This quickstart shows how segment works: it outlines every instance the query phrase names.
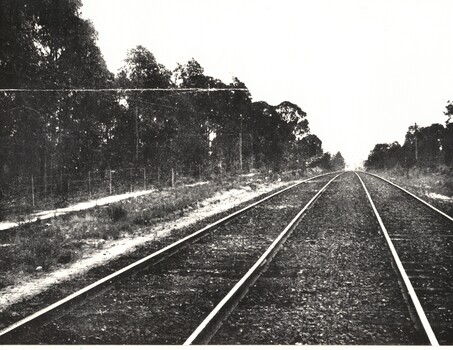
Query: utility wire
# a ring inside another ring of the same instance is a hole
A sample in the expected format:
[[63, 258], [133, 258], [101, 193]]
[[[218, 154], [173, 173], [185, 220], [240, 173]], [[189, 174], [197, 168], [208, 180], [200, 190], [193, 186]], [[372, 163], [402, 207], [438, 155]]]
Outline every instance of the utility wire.
[[19, 92], [84, 92], [144, 92], [148, 91], [167, 92], [207, 92], [230, 91], [248, 91], [248, 88], [97, 88], [86, 88], [52, 89], [48, 88], [44, 89], [32, 89], [10, 88], [0, 88], [0, 92], [10, 93]]
[[[180, 111], [190, 112], [191, 113], [205, 115], [217, 116], [218, 115], [214, 112], [216, 111], [209, 112], [205, 112], [193, 110], [194, 109], [181, 108], [167, 105], [154, 102], [150, 102], [146, 101], [139, 97], [124, 96], [125, 100], [128, 102], [133, 102], [138, 103], [141, 105], [157, 107], [161, 107], [173, 110]], [[6, 111], [11, 111], [16, 109], [25, 108], [27, 109], [29, 107], [25, 107], [21, 106], [23, 107], [15, 107], [11, 109], [10, 109]], [[107, 92], [105, 91], [99, 91], [100, 93], [107, 94]], [[70, 91], [69, 88], [68, 90], [64, 90], [66, 91]], [[159, 98], [160, 101], [163, 98]]]
[[[108, 92], [143, 92], [147, 91], [168, 92], [182, 93], [201, 92], [236, 91], [248, 91], [248, 88], [236, 88], [232, 87], [228, 88], [108, 88], [92, 89], [76, 88], [69, 86], [63, 88], [25, 89], [12, 88], [10, 89], [0, 88], [0, 91], [5, 93], [10, 92], [12, 93], [17, 92], [98, 92], [107, 95]], [[172, 106], [161, 104], [154, 102], [144, 101], [141, 97], [135, 96], [133, 97], [129, 96], [125, 96], [126, 100], [129, 101], [139, 103], [143, 105], [164, 107], [165, 108], [178, 111], [184, 111], [197, 114], [217, 116], [216, 111], [205, 112], [184, 108], [180, 108]], [[36, 82], [39, 80], [31, 79]], [[162, 96], [159, 100], [163, 100]]]

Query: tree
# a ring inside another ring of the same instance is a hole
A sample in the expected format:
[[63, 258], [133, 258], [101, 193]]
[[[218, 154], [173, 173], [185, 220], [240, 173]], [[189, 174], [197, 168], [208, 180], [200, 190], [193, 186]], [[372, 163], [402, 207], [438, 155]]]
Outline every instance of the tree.
[[[97, 43], [97, 34], [93, 24], [80, 16], [81, 0], [0, 0], [0, 87], [7, 88], [54, 89], [56, 92], [6, 93], [0, 95], [0, 187], [6, 188], [13, 179], [35, 175], [46, 189], [49, 175], [54, 178], [66, 174], [86, 176], [89, 170], [128, 166], [150, 166], [173, 167], [178, 165], [211, 167], [219, 163], [227, 171], [256, 166], [278, 170], [322, 154], [321, 142], [315, 135], [310, 135], [306, 113], [297, 105], [287, 100], [274, 107], [265, 102], [252, 102], [251, 96], [244, 83], [237, 78], [227, 85], [218, 79], [205, 75], [203, 67], [193, 58], [171, 72], [158, 62], [150, 51], [141, 45], [128, 51], [124, 64], [116, 76], [109, 72]], [[115, 92], [75, 92], [75, 88], [133, 88], [195, 88], [184, 94], [165, 91]], [[197, 89], [218, 88], [226, 91], [197, 91]]]
[[343, 170], [345, 167], [345, 161], [343, 157], [340, 152], [338, 152], [332, 157], [331, 164], [332, 168], [335, 170]]
[[297, 139], [292, 142], [286, 156], [287, 165], [293, 169], [305, 169], [305, 167], [317, 158], [319, 158], [323, 153], [322, 146], [322, 142], [315, 134], [309, 134], [301, 139]]
[[302, 158], [302, 159], [309, 160], [314, 157], [318, 157], [322, 155], [323, 153], [322, 145], [322, 141], [315, 135], [313, 134], [309, 134], [299, 141], [298, 142], [298, 151]]
[[[37, 10], [35, 3], [29, 5], [24, 1], [9, 1], [3, 0], [0, 5], [0, 87], [7, 88], [27, 87], [32, 88], [37, 87], [40, 82], [39, 75], [41, 71], [39, 50], [35, 43], [38, 39], [37, 22], [35, 14]], [[24, 170], [28, 171], [35, 166], [39, 148], [36, 131], [40, 130], [45, 123], [46, 115], [40, 111], [39, 104], [25, 96], [28, 102], [26, 106], [23, 94], [2, 94], [0, 98], [0, 118], [2, 122], [2, 127], [0, 133], [0, 160], [2, 165], [0, 179], [3, 184], [19, 176]]]
[[256, 162], [258, 166], [265, 166], [271, 168], [276, 171], [280, 170], [284, 161], [284, 154], [295, 138], [291, 124], [289, 124], [282, 120], [279, 114], [274, 107], [264, 102], [254, 102], [252, 105], [252, 126], [253, 150]]
[[[181, 94], [177, 99], [178, 106], [181, 110], [178, 114], [178, 122], [181, 132], [177, 134], [177, 139], [175, 140], [179, 146], [178, 159], [186, 166], [200, 166], [209, 162], [209, 136], [211, 132], [213, 114], [209, 94], [204, 91], [194, 91], [189, 94]], [[174, 79], [178, 87], [183, 88], [198, 88], [205, 89], [211, 87], [215, 84], [221, 84], [221, 82], [216, 80], [211, 77], [204, 75], [204, 68], [193, 58], [183, 65], [178, 64], [174, 72]]]
[[442, 147], [444, 135], [445, 134], [443, 125], [438, 124], [433, 124], [427, 127], [410, 126], [407, 131], [403, 147], [402, 158], [404, 158], [403, 165], [406, 167], [410, 167], [415, 165], [428, 168], [438, 165], [442, 162]]
[[128, 51], [125, 61], [125, 65], [121, 69], [119, 75], [123, 80], [122, 82], [128, 85], [137, 88], [143, 87], [144, 88], [167, 88], [173, 85], [171, 81], [171, 77], [172, 73], [161, 64], [158, 64], [153, 54], [147, 49], [140, 45], [138, 46]]
[[[174, 102], [167, 92], [147, 91], [141, 92], [131, 92], [121, 94], [122, 107], [120, 114], [116, 115], [116, 122], [112, 147], [117, 151], [113, 152], [119, 155], [116, 159], [116, 166], [159, 165], [163, 154], [167, 154], [167, 159], [169, 163], [176, 157], [176, 151], [170, 148], [170, 139], [176, 135], [176, 121], [177, 113], [172, 107]], [[147, 49], [140, 45], [127, 52], [124, 65], [120, 70], [117, 76], [116, 83], [118, 87], [149, 88], [169, 88], [174, 86], [171, 80], [171, 72], [157, 62], [153, 54]]]
[[[17, 88], [38, 88], [107, 87], [113, 82], [113, 76], [107, 69], [101, 53], [96, 44], [97, 35], [91, 23], [80, 18], [79, 9], [82, 3], [77, 0], [20, 1], [7, 1], [1, 6], [0, 74], [2, 87]], [[78, 172], [97, 161], [91, 151], [100, 147], [102, 126], [98, 116], [104, 112], [105, 103], [98, 102], [99, 98], [89, 94], [68, 92], [48, 93], [31, 93], [25, 92], [2, 95], [1, 113], [8, 121], [8, 132], [2, 133], [2, 139], [10, 151], [1, 153], [10, 176], [18, 176], [39, 170], [45, 188], [48, 173], [54, 170]]]
[[394, 143], [388, 144], [386, 143], [376, 144], [374, 148], [370, 153], [367, 160], [365, 161], [365, 165], [367, 168], [378, 169], [387, 169], [391, 168], [395, 166], [401, 162], [402, 154], [402, 149], [399, 143], [395, 141]]
[[442, 140], [444, 136], [445, 131], [443, 125], [439, 124], [434, 124], [420, 129], [418, 137], [419, 159], [419, 164], [424, 167], [430, 168], [435, 167], [439, 165], [443, 162], [442, 157]]
[[306, 118], [306, 113], [297, 105], [287, 101], [284, 101], [275, 108], [281, 119], [287, 123], [291, 125], [293, 134], [296, 140], [302, 139], [309, 131], [309, 124]]
[[332, 168], [331, 158], [332, 159], [330, 152], [325, 152], [322, 156], [315, 161], [313, 165], [316, 166], [320, 167], [326, 170], [331, 170]]
[[180, 87], [189, 88], [207, 88], [211, 79], [204, 75], [204, 70], [200, 64], [193, 58], [184, 65], [178, 64], [174, 72], [175, 74], [175, 80]]
[[453, 115], [453, 101], [449, 101], [446, 107], [447, 111], [443, 113], [449, 118], [445, 121], [446, 125], [444, 132], [442, 143], [442, 149], [444, 153], [444, 160], [446, 165], [451, 166], [453, 165], [453, 123], [451, 122], [451, 118]]
[[[230, 91], [215, 92], [215, 98], [209, 97], [211, 111], [209, 119], [210, 123], [209, 131], [214, 137], [212, 148], [212, 162], [228, 171], [240, 170], [242, 165], [242, 169], [250, 167], [253, 162], [251, 123], [251, 98], [248, 90], [243, 91], [234, 90]], [[227, 85], [220, 82], [215, 83], [214, 87], [219, 87], [235, 89], [240, 88], [247, 89], [245, 84], [236, 78], [233, 78], [233, 82]]]

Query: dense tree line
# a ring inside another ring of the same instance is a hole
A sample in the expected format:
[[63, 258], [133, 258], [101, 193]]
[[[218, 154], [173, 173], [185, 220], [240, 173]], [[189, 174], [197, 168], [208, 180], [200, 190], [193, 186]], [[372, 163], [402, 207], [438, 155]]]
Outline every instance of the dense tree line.
[[[148, 49], [138, 46], [128, 52], [123, 66], [116, 75], [110, 72], [96, 43], [97, 34], [91, 22], [80, 18], [81, 0], [0, 0], [0, 89], [31, 89], [33, 91], [0, 92], [0, 186], [6, 188], [11, 180], [37, 174], [45, 184], [47, 177], [65, 173], [84, 174], [89, 170], [145, 166], [166, 168], [181, 165], [191, 165], [195, 169], [202, 167], [215, 172], [228, 172], [263, 167], [277, 171], [286, 168], [302, 168], [309, 165], [336, 169], [345, 165], [340, 153], [331, 159], [330, 154], [323, 153], [321, 140], [310, 132], [306, 114], [299, 106], [287, 101], [273, 107], [264, 101], [253, 102], [245, 84], [235, 77], [229, 85], [205, 74], [202, 66], [193, 59], [171, 71], [158, 62]], [[126, 88], [162, 88], [166, 89], [193, 88], [215, 89], [243, 88], [245, 90], [184, 92], [172, 91], [127, 91]], [[95, 89], [104, 88], [118, 89], [111, 91], [72, 91], [73, 88]]]
[[404, 144], [400, 145], [398, 142], [377, 144], [370, 153], [365, 163], [366, 167], [372, 169], [388, 169], [396, 167], [407, 169], [414, 167], [418, 167], [428, 169], [433, 169], [442, 166], [453, 167], [453, 125], [451, 118], [453, 115], [453, 102], [448, 101], [445, 114], [448, 118], [444, 125], [436, 123], [426, 127], [420, 127], [415, 124], [410, 126], [405, 136]]

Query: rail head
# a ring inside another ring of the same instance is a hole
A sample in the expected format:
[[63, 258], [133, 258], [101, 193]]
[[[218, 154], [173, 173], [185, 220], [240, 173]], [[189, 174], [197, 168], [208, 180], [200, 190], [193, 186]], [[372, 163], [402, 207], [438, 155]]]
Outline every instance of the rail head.
[[426, 334], [431, 345], [438, 346], [439, 344], [430, 324], [423, 309], [416, 293], [399, 257], [382, 219], [378, 211], [364, 182], [357, 172], [354, 172], [358, 178], [364, 190], [384, 236], [392, 256], [392, 258], [396, 266], [396, 271], [408, 294], [413, 307], [423, 329]]
[[203, 344], [207, 344], [220, 326], [223, 321], [231, 313], [232, 309], [231, 305], [236, 305], [243, 297], [259, 276], [269, 264], [286, 239], [300, 222], [302, 216], [308, 209], [312, 205], [334, 180], [345, 172], [340, 172], [318, 191], [302, 209], [297, 214], [292, 220], [271, 244], [255, 263], [233, 287], [200, 324], [188, 338], [183, 345]]
[[224, 224], [258, 205], [295, 187], [312, 180], [337, 173], [338, 172], [331, 172], [318, 175], [299, 181], [294, 184], [284, 188], [261, 199], [220, 219], [189, 235], [127, 266], [97, 281], [42, 309], [16, 322], [5, 328], [0, 330], [0, 344], [2, 344], [5, 337], [12, 337], [13, 333], [24, 327], [28, 327], [35, 322], [39, 322], [50, 314], [64, 308], [69, 305], [85, 300], [87, 296], [94, 294], [121, 278], [134, 273], [159, 262], [183, 248], [187, 243], [194, 242], [203, 237], [215, 228]]

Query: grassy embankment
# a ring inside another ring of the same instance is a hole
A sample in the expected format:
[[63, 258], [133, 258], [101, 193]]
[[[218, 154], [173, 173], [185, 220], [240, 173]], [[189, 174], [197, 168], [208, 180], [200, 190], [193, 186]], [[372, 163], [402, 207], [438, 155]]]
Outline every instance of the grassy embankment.
[[433, 170], [421, 169], [414, 168], [416, 169], [411, 169], [407, 172], [397, 169], [383, 171], [369, 170], [369, 172], [379, 175], [401, 186], [450, 216], [453, 217], [453, 171], [444, 169]]
[[[105, 244], [122, 238], [146, 234], [143, 229], [151, 227], [159, 222], [175, 220], [201, 205], [203, 200], [213, 197], [216, 193], [227, 190], [241, 188], [248, 185], [253, 188], [255, 182], [273, 181], [260, 176], [260, 178], [231, 178], [227, 180], [219, 180], [190, 187], [180, 187], [165, 189], [161, 189], [157, 192], [144, 196], [123, 201], [104, 207], [99, 207], [85, 211], [66, 215], [41, 222], [22, 225], [15, 229], [4, 232], [0, 238], [0, 289], [12, 283], [17, 274], [39, 271], [50, 271], [59, 266], [75, 261], [88, 251], [100, 250]], [[290, 180], [292, 176], [286, 176], [286, 180]]]
[[369, 172], [374, 173], [390, 180], [421, 196], [426, 196], [431, 193], [436, 193], [448, 197], [453, 197], [453, 171], [445, 169], [433, 170], [414, 168], [407, 171], [401, 169], [379, 170], [368, 170]]

